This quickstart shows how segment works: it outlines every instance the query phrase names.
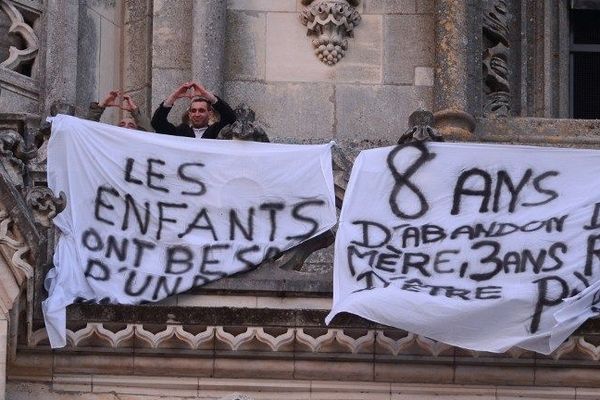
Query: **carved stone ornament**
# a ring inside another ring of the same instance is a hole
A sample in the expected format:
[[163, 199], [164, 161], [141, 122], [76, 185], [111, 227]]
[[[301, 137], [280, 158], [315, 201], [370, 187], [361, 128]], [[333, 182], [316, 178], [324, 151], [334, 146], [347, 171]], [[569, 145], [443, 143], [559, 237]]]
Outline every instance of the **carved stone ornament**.
[[9, 53], [8, 58], [0, 61], [0, 66], [13, 70], [17, 69], [21, 63], [35, 59], [38, 53], [39, 47], [39, 40], [32, 27], [25, 22], [21, 13], [9, 0], [0, 0], [0, 8], [8, 17], [11, 24], [8, 33], [18, 34], [23, 39], [25, 48], [21, 49], [11, 45], [9, 48]]
[[66, 196], [64, 192], [59, 193], [59, 197], [55, 197], [51, 189], [43, 186], [34, 187], [28, 188], [25, 198], [27, 204], [31, 209], [35, 222], [40, 225], [47, 228], [51, 226], [51, 220], [59, 213], [65, 209], [66, 203]]
[[496, 42], [501, 42], [508, 46], [508, 39], [509, 31], [508, 27], [509, 15], [506, 0], [488, 0], [484, 16], [483, 27], [484, 32], [488, 37]]
[[484, 112], [485, 116], [496, 116], [505, 117], [509, 115], [511, 110], [511, 99], [509, 79], [510, 75], [509, 60], [510, 51], [508, 22], [510, 17], [506, 0], [486, 0], [483, 22], [483, 39], [484, 47], [482, 61], [483, 84], [485, 97]]
[[308, 257], [317, 251], [331, 246], [335, 240], [335, 236], [332, 230], [329, 230], [308, 240], [293, 248], [286, 251], [273, 261], [275, 267], [290, 271], [301, 271]]
[[20, 134], [13, 130], [4, 130], [0, 132], [0, 161], [4, 167], [9, 176], [9, 178], [14, 185], [19, 188], [23, 186], [23, 176], [25, 172], [25, 163], [26, 161], [35, 157], [36, 151], [35, 149], [31, 150], [26, 149], [24, 141]]
[[360, 4], [360, 0], [302, 0], [302, 4], [306, 6], [301, 12], [300, 17], [300, 22], [308, 28], [307, 35], [313, 37], [312, 44], [315, 50], [316, 56], [325, 64], [331, 66], [340, 61], [344, 56], [348, 48], [348, 37], [353, 37], [353, 33], [354, 27], [360, 23], [361, 17], [355, 7]]
[[409, 116], [409, 127], [398, 141], [398, 144], [420, 141], [427, 141], [429, 140], [439, 142], [444, 141], [443, 137], [436, 129], [431, 127], [434, 125], [434, 115], [430, 111], [422, 110], [417, 110]]
[[219, 131], [219, 136], [225, 139], [232, 139], [248, 141], [263, 142], [269, 142], [268, 137], [264, 130], [255, 120], [255, 112], [250, 107], [245, 104], [241, 104], [236, 108], [235, 113], [237, 118], [235, 122], [226, 126]]
[[[51, 123], [47, 121], [43, 121], [35, 132], [34, 139], [34, 145], [38, 148], [36, 158], [30, 162], [29, 166], [30, 170], [37, 174], [37, 181], [46, 182], [47, 150], [47, 146], [51, 132]], [[50, 115], [55, 116], [60, 114], [75, 116], [75, 106], [59, 99], [57, 101], [53, 102], [50, 108]]]
[[[33, 277], [33, 273], [34, 269], [28, 256], [30, 253], [30, 249], [25, 242], [16, 225], [6, 210], [0, 208], [0, 257], [4, 256], [4, 259], [8, 261], [8, 265], [19, 285], [29, 278]], [[5, 312], [5, 307], [0, 299], [0, 311]]]
[[[231, 355], [257, 349], [257, 345], [263, 344], [261, 353], [310, 352], [315, 358], [320, 355], [331, 357], [331, 354], [346, 354], [348, 362], [357, 360], [364, 362], [365, 352], [377, 346], [378, 354], [390, 356], [414, 356], [416, 351], [434, 358], [443, 357], [453, 353], [456, 347], [415, 334], [400, 330], [386, 328], [361, 330], [359, 334], [351, 329], [337, 328], [313, 329], [309, 327], [284, 327], [240, 326], [232, 333], [223, 326], [204, 326], [199, 330], [179, 324], [171, 324], [148, 331], [142, 324], [111, 325], [91, 322], [84, 327], [78, 326], [75, 330], [67, 329], [67, 345], [63, 354], [91, 348], [124, 349], [142, 346], [150, 351], [158, 350], [175, 352], [179, 355], [192, 355], [199, 350], [211, 350], [215, 345]], [[600, 358], [600, 346], [594, 340], [594, 336], [572, 336], [556, 349], [552, 355], [553, 360], [573, 360], [575, 354], [579, 360], [588, 360], [597, 362]], [[44, 327], [33, 332], [28, 344], [29, 348], [46, 347], [48, 342], [47, 332]], [[527, 360], [531, 356], [529, 351], [514, 347], [504, 353], [512, 359]], [[462, 349], [465, 354], [471, 357], [480, 357], [482, 353], [474, 350]]]
[[508, 48], [504, 43], [499, 43], [495, 46], [484, 50], [483, 65], [483, 71], [484, 81], [487, 98], [484, 107], [484, 111], [486, 115], [490, 115], [507, 116], [510, 111], [510, 88], [508, 78], [509, 71], [508, 62]]

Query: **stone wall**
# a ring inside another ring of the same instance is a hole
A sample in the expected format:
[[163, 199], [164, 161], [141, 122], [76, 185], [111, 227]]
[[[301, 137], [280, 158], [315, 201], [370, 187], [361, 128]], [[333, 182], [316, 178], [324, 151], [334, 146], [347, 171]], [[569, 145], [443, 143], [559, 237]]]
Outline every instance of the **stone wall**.
[[[473, 135], [456, 136], [462, 140], [600, 147], [599, 122], [520, 117], [566, 117], [566, 104], [568, 0], [520, 2], [509, 0], [512, 78], [513, 111], [503, 118], [481, 116], [482, 20], [485, 3], [502, 5], [503, 1], [455, 0], [362, 0], [358, 6], [361, 18], [344, 58], [333, 68], [320, 62], [299, 16], [303, 0], [2, 0], [0, 5], [15, 5], [41, 46], [27, 75], [22, 67], [0, 68], [0, 111], [33, 114], [4, 114], [0, 122], [18, 120], [20, 136], [31, 140], [38, 117], [45, 117], [55, 99], [78, 105], [78, 114], [84, 114], [90, 101], [99, 100], [111, 89], [123, 89], [149, 114], [177, 85], [195, 78], [236, 106], [243, 101], [253, 108], [272, 141], [305, 143], [335, 140], [347, 151], [394, 144], [406, 128], [409, 114], [419, 107], [436, 111], [436, 128], [472, 128]], [[51, 352], [38, 315], [30, 304], [38, 304], [47, 248], [52, 249], [52, 235], [48, 235], [48, 245], [26, 229], [28, 210], [21, 211], [13, 224], [4, 212], [2, 224], [22, 233], [0, 239], [0, 250], [19, 251], [31, 258], [30, 275], [19, 284], [37, 285], [38, 290], [22, 289], [20, 298], [12, 300], [8, 334], [0, 314], [0, 353], [8, 349], [7, 376], [0, 361], [0, 400], [3, 396], [2, 379], [8, 376], [8, 398], [149, 399], [164, 395], [232, 399], [234, 390], [252, 398], [503, 399], [599, 399], [599, 320], [589, 322], [549, 357], [514, 349], [499, 355], [454, 348], [405, 331], [393, 330], [353, 317], [337, 319], [331, 327], [322, 323], [331, 302], [332, 247], [313, 253], [299, 270], [267, 264], [240, 279], [233, 277], [146, 307], [76, 305], [69, 310], [69, 347]], [[176, 123], [188, 102], [181, 100], [170, 117]], [[10, 25], [8, 18], [0, 13], [0, 37]], [[5, 199], [20, 198], [15, 187], [4, 191]], [[102, 121], [115, 122], [119, 113], [113, 110]], [[19, 42], [7, 35], [0, 47]], [[13, 211], [13, 202], [0, 207]], [[2, 279], [5, 291], [11, 279]]]
[[[78, 114], [84, 115], [91, 101], [100, 101], [111, 90], [121, 88], [121, 59], [122, 5], [122, 0], [94, 0], [92, 1], [80, 2], [79, 12], [77, 54], [77, 88], [76, 105]], [[112, 123], [116, 122], [119, 116], [118, 110], [110, 108], [105, 111], [102, 122]]]
[[[300, 0], [229, 0], [227, 4], [223, 79], [205, 83], [234, 106], [244, 102], [256, 111], [259, 120], [272, 140], [278, 142], [320, 142], [335, 140], [344, 147], [361, 148], [393, 144], [405, 129], [409, 114], [419, 107], [431, 109], [433, 105], [434, 29], [434, 0], [364, 0], [358, 7], [362, 20], [354, 30], [346, 56], [334, 67], [321, 63], [315, 55], [305, 26], [300, 23], [299, 14], [303, 7]], [[194, 16], [202, 11], [190, 0], [172, 2], [164, 0], [113, 0], [85, 2], [80, 4], [77, 68], [77, 105], [79, 113], [85, 112], [89, 101], [98, 100], [111, 88], [120, 88], [131, 94], [144, 112], [151, 113], [166, 96], [180, 84], [194, 78], [194, 50], [204, 38], [193, 38]], [[177, 123], [186, 106], [181, 100], [170, 115], [170, 121]], [[103, 118], [104, 122], [114, 122], [118, 115], [114, 110]]]
[[376, 0], [364, 1], [357, 7], [363, 19], [355, 29], [345, 57], [333, 67], [321, 63], [316, 57], [305, 27], [299, 22], [299, 12], [303, 7], [298, 0], [228, 0], [225, 66], [225, 97], [231, 104], [246, 103], [257, 112], [258, 117], [272, 140], [290, 142], [320, 142], [334, 140], [345, 146], [363, 148], [393, 144], [406, 128], [409, 113], [420, 107], [431, 109], [432, 104], [434, 49], [434, 29], [433, 0]]
[[152, 16], [153, 9], [151, 0], [124, 0], [123, 31], [123, 67], [121, 72], [123, 81], [122, 89], [131, 96], [143, 112], [149, 113], [152, 84]]
[[[192, 79], [192, 23], [193, 19], [192, 12], [193, 4], [192, 0], [179, 0], [175, 2], [167, 0], [154, 0], [153, 7], [152, 46], [151, 50], [152, 58], [152, 110], [174, 90], [181, 84]], [[173, 123], [180, 123], [179, 117], [186, 107], [181, 100], [175, 106], [170, 116]]]

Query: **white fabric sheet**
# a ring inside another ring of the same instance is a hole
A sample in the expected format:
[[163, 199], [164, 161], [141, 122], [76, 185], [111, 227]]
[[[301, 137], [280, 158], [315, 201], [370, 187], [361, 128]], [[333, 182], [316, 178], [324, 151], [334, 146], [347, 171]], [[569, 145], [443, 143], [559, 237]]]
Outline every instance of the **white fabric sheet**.
[[335, 246], [333, 307], [327, 322], [340, 312], [349, 312], [376, 322], [403, 329], [454, 345], [480, 351], [502, 352], [514, 346], [547, 354], [553, 351], [585, 320], [598, 314], [600, 263], [600, 151], [505, 145], [431, 143], [424, 145], [381, 148], [361, 152], [355, 163], [343, 204]]
[[75, 301], [130, 304], [155, 301], [231, 274], [253, 269], [262, 260], [294, 246], [331, 228], [336, 220], [330, 145], [289, 145], [185, 138], [135, 131], [61, 115], [53, 119], [48, 154], [48, 184], [55, 193], [65, 192], [68, 207], [53, 220], [61, 232], [54, 259], [55, 266], [45, 278], [50, 297], [42, 304], [51, 347], [65, 346], [65, 307]]

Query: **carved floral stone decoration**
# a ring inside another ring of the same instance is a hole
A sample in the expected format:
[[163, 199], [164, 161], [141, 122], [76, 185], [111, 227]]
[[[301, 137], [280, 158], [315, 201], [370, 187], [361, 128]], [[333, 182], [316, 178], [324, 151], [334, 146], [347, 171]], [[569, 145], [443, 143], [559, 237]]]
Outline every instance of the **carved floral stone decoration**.
[[25, 45], [24, 50], [11, 45], [9, 48], [8, 58], [4, 60], [0, 60], [0, 67], [4, 67], [15, 71], [23, 62], [33, 60], [37, 56], [39, 47], [39, 41], [37, 36], [32, 27], [26, 23], [20, 11], [8, 0], [0, 0], [0, 12], [4, 12], [8, 17], [11, 24], [8, 33], [18, 34], [23, 40]]
[[353, 33], [354, 27], [360, 23], [361, 17], [355, 7], [360, 4], [360, 0], [302, 0], [302, 4], [306, 6], [300, 13], [300, 22], [308, 28], [307, 35], [313, 37], [312, 44], [315, 50], [315, 55], [326, 65], [333, 66], [343, 58], [348, 48], [348, 37], [353, 37]]

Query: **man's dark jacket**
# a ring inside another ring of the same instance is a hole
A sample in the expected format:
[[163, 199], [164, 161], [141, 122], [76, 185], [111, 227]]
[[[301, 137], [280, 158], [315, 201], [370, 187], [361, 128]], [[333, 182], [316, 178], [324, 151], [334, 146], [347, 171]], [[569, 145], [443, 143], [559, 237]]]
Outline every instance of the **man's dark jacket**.
[[[162, 102], [154, 113], [151, 122], [152, 126], [157, 133], [189, 137], [195, 137], [192, 127], [184, 123], [176, 126], [169, 122], [167, 118], [172, 107], [165, 107]], [[223, 127], [236, 121], [235, 113], [227, 103], [218, 97], [217, 98], [217, 102], [212, 104], [212, 108], [220, 114], [220, 121], [207, 127], [206, 131], [203, 133], [202, 138], [215, 139], [220, 131]]]

